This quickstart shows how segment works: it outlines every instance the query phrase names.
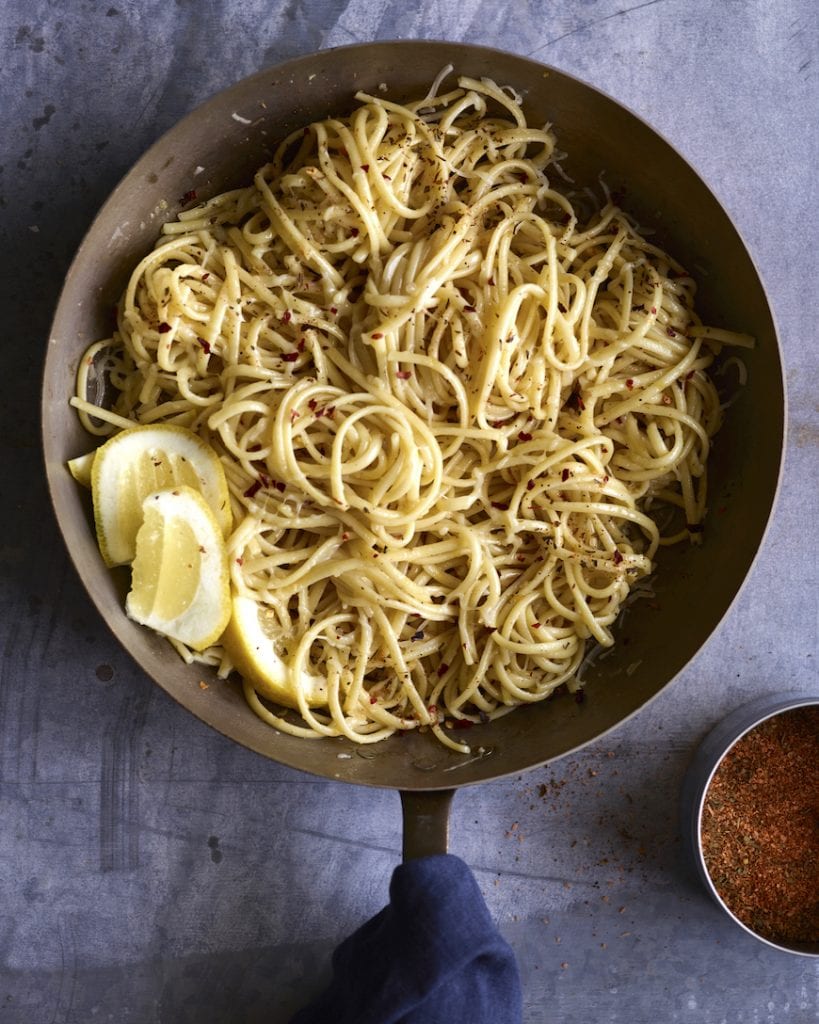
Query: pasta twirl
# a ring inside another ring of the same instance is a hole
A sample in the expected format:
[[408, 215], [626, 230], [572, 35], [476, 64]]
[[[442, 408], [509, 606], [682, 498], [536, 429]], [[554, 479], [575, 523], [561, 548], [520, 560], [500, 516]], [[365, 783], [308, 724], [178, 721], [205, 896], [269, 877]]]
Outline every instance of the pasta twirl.
[[[694, 310], [694, 282], [676, 261], [642, 237], [632, 220], [610, 199], [584, 219], [569, 194], [553, 186], [554, 134], [527, 126], [517, 96], [489, 81], [460, 78], [457, 88], [404, 105], [361, 94], [351, 117], [314, 123], [286, 139], [248, 187], [217, 196], [166, 224], [158, 244], [135, 269], [119, 308], [118, 331], [102, 347], [118, 397], [111, 416], [86, 401], [87, 371], [80, 375], [76, 404], [88, 428], [101, 434], [129, 422], [171, 422], [191, 427], [214, 447], [226, 470], [236, 526], [229, 542], [234, 592], [253, 599], [295, 693], [306, 676], [326, 681], [322, 706], [295, 697], [296, 715], [271, 706], [246, 682], [249, 705], [271, 725], [302, 736], [340, 736], [371, 743], [399, 730], [429, 727], [450, 748], [468, 750], [451, 726], [486, 721], [573, 684], [588, 644], [612, 645], [612, 627], [634, 584], [652, 571], [658, 545], [697, 537], [706, 507], [706, 461], [721, 409], [707, 371], [722, 343], [748, 344], [749, 338], [704, 327]], [[676, 525], [663, 537], [654, 514], [672, 508]], [[218, 645], [206, 655], [226, 675], [233, 666]]]

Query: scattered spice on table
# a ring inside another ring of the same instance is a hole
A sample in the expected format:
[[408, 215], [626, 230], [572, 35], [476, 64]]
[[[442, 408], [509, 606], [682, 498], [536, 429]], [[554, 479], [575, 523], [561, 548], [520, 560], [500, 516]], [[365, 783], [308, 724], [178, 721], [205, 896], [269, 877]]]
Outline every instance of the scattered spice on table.
[[706, 867], [718, 893], [737, 918], [762, 937], [774, 941], [819, 942], [819, 706], [808, 706], [787, 711], [764, 721], [740, 739], [724, 757], [709, 786], [703, 808], [701, 838]]

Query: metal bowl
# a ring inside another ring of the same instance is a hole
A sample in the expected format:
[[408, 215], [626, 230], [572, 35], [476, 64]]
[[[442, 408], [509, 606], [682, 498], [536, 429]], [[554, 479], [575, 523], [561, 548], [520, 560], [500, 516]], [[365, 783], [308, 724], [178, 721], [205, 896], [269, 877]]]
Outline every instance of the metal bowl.
[[[258, 73], [207, 101], [160, 139], [136, 164], [102, 208], [82, 244], [68, 274], [52, 327], [44, 375], [42, 417], [46, 470], [57, 519], [80, 577], [109, 628], [150, 677], [201, 719], [243, 745], [277, 761], [330, 778], [415, 791], [445, 789], [517, 772], [565, 754], [602, 735], [642, 707], [679, 673], [711, 635], [736, 596], [754, 560], [771, 513], [780, 473], [785, 411], [783, 376], [774, 323], [762, 284], [742, 240], [708, 187], [668, 143], [631, 112], [590, 86], [536, 62], [480, 46], [403, 40], [327, 50]], [[357, 89], [402, 100], [423, 95], [445, 64], [472, 77], [489, 76], [520, 91], [530, 121], [554, 124], [567, 169], [577, 183], [597, 186], [601, 173], [612, 190], [625, 190], [624, 206], [699, 278], [699, 307], [710, 322], [755, 335], [757, 347], [743, 356], [749, 376], [717, 439], [710, 467], [709, 497], [712, 510], [700, 548], [664, 550], [654, 581], [655, 599], [631, 609], [620, 633], [629, 639], [589, 669], [583, 705], [568, 696], [526, 708], [470, 731], [469, 740], [485, 754], [470, 757], [446, 751], [431, 735], [413, 734], [361, 750], [345, 740], [309, 742], [270, 729], [249, 710], [236, 682], [199, 687], [208, 672], [183, 664], [165, 641], [125, 618], [126, 572], [106, 570], [97, 549], [87, 495], [71, 478], [64, 463], [94, 446], [69, 406], [77, 364], [87, 345], [110, 331], [110, 312], [136, 262], [151, 248], [163, 221], [174, 218], [192, 188], [200, 200], [248, 182], [280, 136], [314, 119], [350, 112]]]
[[706, 867], [701, 840], [702, 815], [709, 786], [724, 757], [740, 739], [763, 722], [780, 714], [800, 707], [819, 706], [819, 697], [780, 693], [763, 696], [735, 710], [718, 723], [699, 746], [688, 768], [681, 791], [681, 829], [684, 848], [687, 859], [713, 899], [737, 925], [756, 939], [775, 949], [811, 957], [819, 957], [819, 942], [805, 943], [772, 940], [760, 935], [738, 918], [729, 908], [721, 897]]

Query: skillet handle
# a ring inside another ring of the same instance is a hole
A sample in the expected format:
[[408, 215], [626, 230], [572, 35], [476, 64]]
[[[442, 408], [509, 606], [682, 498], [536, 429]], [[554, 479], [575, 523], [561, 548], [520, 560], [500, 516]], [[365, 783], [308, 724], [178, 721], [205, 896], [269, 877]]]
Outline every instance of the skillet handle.
[[403, 818], [403, 862], [429, 855], [446, 853], [448, 848], [449, 812], [454, 789], [414, 791], [401, 791]]

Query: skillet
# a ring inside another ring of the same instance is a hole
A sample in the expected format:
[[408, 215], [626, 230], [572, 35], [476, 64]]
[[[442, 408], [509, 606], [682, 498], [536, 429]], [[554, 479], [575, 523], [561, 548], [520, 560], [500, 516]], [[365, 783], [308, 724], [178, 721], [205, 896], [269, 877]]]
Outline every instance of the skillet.
[[[427, 40], [364, 44], [319, 52], [259, 72], [208, 100], [158, 140], [119, 184], [92, 224], [67, 275], [50, 334], [42, 390], [42, 440], [52, 503], [70, 555], [89, 595], [110, 629], [144, 671], [180, 704], [231, 739], [281, 764], [339, 781], [402, 790], [405, 858], [446, 849], [448, 804], [454, 789], [537, 767], [598, 738], [634, 714], [673, 680], [715, 631], [748, 575], [772, 512], [781, 468], [785, 417], [784, 383], [775, 327], [763, 287], [745, 245], [711, 191], [669, 143], [617, 102], [571, 76], [518, 56], [483, 47]], [[474, 753], [462, 756], [445, 749], [431, 736], [413, 733], [362, 749], [346, 740], [307, 741], [274, 731], [249, 711], [237, 681], [219, 682], [200, 666], [186, 666], [164, 640], [131, 622], [123, 613], [128, 572], [106, 570], [96, 545], [88, 497], [67, 472], [65, 461], [95, 447], [68, 405], [78, 362], [87, 345], [110, 332], [110, 314], [134, 265], [151, 248], [163, 224], [189, 203], [247, 183], [281, 136], [311, 120], [350, 112], [357, 89], [398, 100], [421, 97], [442, 68], [450, 63], [459, 74], [490, 77], [521, 92], [529, 123], [553, 123], [566, 170], [576, 183], [597, 187], [602, 173], [610, 190], [624, 192], [623, 206], [643, 224], [656, 229], [656, 239], [694, 273], [699, 285], [698, 305], [705, 321], [755, 335], [756, 348], [742, 354], [748, 379], [728, 411], [709, 462], [709, 514], [700, 547], [661, 549], [651, 598], [628, 609], [618, 635], [629, 640], [588, 666], [583, 701], [564, 694], [463, 733]]]

